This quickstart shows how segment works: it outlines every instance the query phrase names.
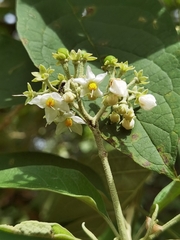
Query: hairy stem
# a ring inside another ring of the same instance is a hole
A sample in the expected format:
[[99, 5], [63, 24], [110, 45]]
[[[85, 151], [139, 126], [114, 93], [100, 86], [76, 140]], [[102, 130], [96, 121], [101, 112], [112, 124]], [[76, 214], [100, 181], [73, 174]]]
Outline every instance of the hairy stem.
[[116, 239], [124, 240], [128, 240], [129, 238], [127, 232], [126, 226], [126, 222], [124, 217], [122, 211], [118, 195], [114, 181], [110, 166], [108, 160], [108, 154], [104, 147], [103, 142], [103, 140], [100, 133], [98, 125], [94, 126], [90, 126], [91, 129], [93, 133], [97, 146], [99, 152], [99, 156], [101, 160], [105, 174], [108, 185], [112, 200], [114, 209], [114, 211], [116, 218], [119, 235], [120, 236], [115, 236], [118, 238]]
[[100, 118], [105, 111], [107, 107], [108, 106], [103, 105], [94, 117], [92, 121], [92, 125], [96, 125], [96, 123]]
[[180, 214], [179, 214], [172, 219], [162, 226], [162, 231], [155, 233], [149, 236], [149, 240], [155, 239], [156, 237], [169, 228], [173, 225], [179, 222], [180, 220]]

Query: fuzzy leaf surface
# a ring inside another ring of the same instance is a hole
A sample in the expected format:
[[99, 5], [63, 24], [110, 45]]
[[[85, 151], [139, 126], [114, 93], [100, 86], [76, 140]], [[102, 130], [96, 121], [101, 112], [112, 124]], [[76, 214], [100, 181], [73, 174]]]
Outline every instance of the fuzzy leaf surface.
[[[173, 22], [168, 13], [162, 11], [162, 7], [158, 1], [152, 0], [145, 1], [141, 0], [136, 1], [132, 0], [118, 2], [118, 0], [108, 1], [101, 2], [101, 1], [57, 1], [43, 0], [38, 1], [32, 0], [17, 0], [18, 31], [21, 39], [33, 62], [37, 67], [40, 63], [46, 66], [51, 66], [56, 69], [55, 74], [60, 71], [52, 57], [52, 52], [54, 52], [60, 47], [65, 47], [69, 49], [84, 49], [98, 57], [100, 61], [91, 64], [95, 73], [99, 72], [98, 68], [104, 57], [110, 54], [115, 56], [121, 61], [127, 61], [135, 66], [137, 70], [143, 69], [145, 75], [149, 77], [150, 83], [146, 85], [149, 90], [156, 98], [158, 106], [151, 111], [147, 112], [140, 110], [136, 110], [136, 127], [131, 131], [125, 131], [120, 128], [117, 129], [113, 126], [108, 126], [108, 119], [104, 120], [101, 126], [104, 139], [116, 148], [132, 157], [134, 161], [146, 168], [166, 175], [173, 179], [177, 178], [174, 167], [177, 151], [177, 145], [180, 132], [180, 113], [179, 109], [180, 97], [180, 69], [179, 65], [180, 55], [178, 50], [180, 46]], [[101, 104], [101, 99], [94, 102], [86, 101], [86, 107], [92, 115], [97, 112], [98, 107], [95, 103]], [[107, 79], [101, 85], [102, 90], [106, 89]], [[131, 80], [132, 74], [126, 76], [127, 81]]]

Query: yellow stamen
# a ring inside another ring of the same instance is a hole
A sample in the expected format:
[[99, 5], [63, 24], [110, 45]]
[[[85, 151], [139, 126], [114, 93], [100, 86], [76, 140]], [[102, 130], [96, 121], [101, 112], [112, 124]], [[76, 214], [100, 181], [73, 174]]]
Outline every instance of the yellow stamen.
[[49, 97], [46, 101], [46, 105], [51, 108], [54, 107], [55, 104], [55, 100], [53, 98]]
[[96, 83], [94, 82], [90, 82], [92, 83], [89, 83], [88, 87], [90, 91], [93, 91], [97, 89], [98, 88]]
[[67, 118], [65, 121], [66, 128], [67, 127], [71, 127], [73, 124], [73, 120], [71, 118]]

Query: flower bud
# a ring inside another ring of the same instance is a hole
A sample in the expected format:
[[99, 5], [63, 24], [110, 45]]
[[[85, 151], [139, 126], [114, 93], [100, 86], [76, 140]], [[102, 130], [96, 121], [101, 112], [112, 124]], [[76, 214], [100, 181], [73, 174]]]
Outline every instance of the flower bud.
[[119, 78], [114, 78], [110, 79], [110, 84], [109, 91], [113, 93], [119, 97], [126, 97], [128, 96], [127, 83], [123, 80], [122, 80]]
[[118, 123], [120, 120], [120, 115], [115, 112], [112, 112], [110, 115], [110, 119], [112, 123]]
[[114, 66], [117, 62], [119, 60], [112, 55], [108, 55], [104, 60], [104, 64], [105, 66], [108, 65], [113, 65]]
[[64, 101], [68, 103], [72, 103], [76, 97], [76, 95], [70, 91], [65, 93], [64, 92], [63, 97]]
[[147, 95], [143, 95], [139, 97], [139, 104], [142, 109], [146, 110], [150, 110], [156, 106], [157, 106], [155, 97], [151, 94], [145, 94]]
[[121, 123], [123, 127], [127, 130], [130, 130], [134, 128], [135, 122], [133, 118], [131, 121], [127, 120], [124, 118]]
[[112, 106], [117, 104], [119, 99], [118, 100], [118, 96], [112, 93], [109, 93], [109, 94], [105, 96], [103, 102], [105, 106]]
[[132, 108], [131, 108], [127, 109], [127, 110], [125, 114], [123, 114], [123, 117], [127, 120], [131, 121], [135, 116], [134, 111]]
[[59, 48], [58, 51], [59, 56], [63, 57], [61, 59], [63, 60], [68, 58], [69, 57], [69, 53], [68, 49], [64, 48]]
[[123, 103], [119, 105], [117, 111], [118, 113], [122, 115], [126, 113], [128, 110], [128, 105], [124, 103]]

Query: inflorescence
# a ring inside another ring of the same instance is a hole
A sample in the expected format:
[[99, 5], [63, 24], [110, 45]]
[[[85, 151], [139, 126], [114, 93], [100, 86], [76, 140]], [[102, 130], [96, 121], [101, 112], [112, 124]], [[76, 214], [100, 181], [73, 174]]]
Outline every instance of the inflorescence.
[[[56, 132], [58, 135], [68, 129], [82, 135], [82, 124], [88, 124], [93, 119], [87, 112], [83, 103], [84, 98], [93, 101], [98, 98], [102, 98], [101, 106], [101, 111], [95, 116], [97, 122], [107, 108], [110, 107], [111, 111], [109, 118], [112, 123], [121, 124], [125, 129], [129, 130], [133, 128], [135, 124], [135, 113], [133, 107], [138, 104], [143, 110], [150, 110], [156, 106], [156, 99], [152, 94], [148, 94], [148, 90], [144, 89], [143, 85], [147, 84], [148, 77], [143, 75], [143, 70], [136, 71], [133, 66], [129, 66], [127, 62], [118, 62], [118, 59], [110, 55], [104, 59], [104, 64], [102, 67], [104, 73], [95, 75], [89, 65], [86, 66], [86, 62], [98, 59], [90, 53], [80, 50], [76, 51], [72, 50], [70, 52], [65, 48], [60, 48], [57, 52], [52, 54], [53, 58], [57, 60], [57, 65], [61, 65], [64, 73], [59, 73], [56, 80], [50, 81], [49, 78], [54, 71], [51, 67], [47, 68], [41, 64], [39, 67], [39, 72], [31, 72], [34, 77], [33, 82], [42, 82], [42, 87], [38, 92], [34, 91], [29, 83], [27, 83], [28, 90], [22, 94], [27, 97], [25, 104], [34, 104], [45, 109], [45, 117], [47, 124], [51, 124], [53, 122], [57, 125]], [[131, 81], [127, 83], [124, 77], [124, 73], [134, 70], [134, 75]], [[106, 91], [102, 92], [100, 85], [102, 81], [107, 82]], [[73, 75], [70, 71], [70, 64], [73, 65]]]

